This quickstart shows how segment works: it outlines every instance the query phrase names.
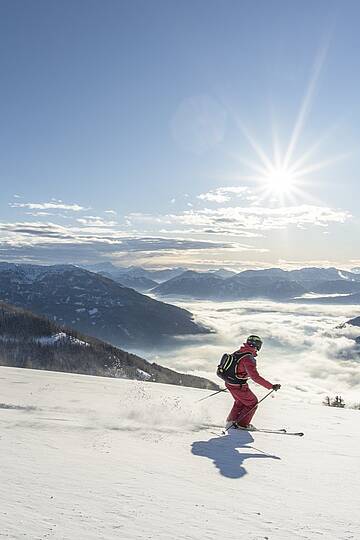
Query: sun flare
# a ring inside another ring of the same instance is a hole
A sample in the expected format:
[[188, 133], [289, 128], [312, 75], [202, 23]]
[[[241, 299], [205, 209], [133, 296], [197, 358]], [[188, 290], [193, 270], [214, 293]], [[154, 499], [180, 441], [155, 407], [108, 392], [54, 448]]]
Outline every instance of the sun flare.
[[294, 156], [295, 144], [291, 138], [284, 152], [281, 151], [278, 139], [274, 135], [273, 146], [273, 151], [267, 152], [255, 138], [251, 136], [248, 130], [242, 127], [243, 132], [256, 154], [258, 161], [252, 161], [236, 156], [236, 159], [246, 166], [250, 173], [243, 176], [237, 176], [237, 179], [256, 184], [255, 192], [257, 204], [269, 203], [282, 205], [289, 204], [298, 204], [299, 201], [310, 200], [318, 202], [310, 193], [309, 186], [314, 183], [316, 178], [314, 174], [344, 158], [349, 154], [341, 154], [325, 159], [315, 161], [311, 159], [318, 148], [322, 139], [306, 149], [301, 155]]
[[276, 194], [286, 194], [290, 193], [295, 186], [295, 179], [290, 171], [285, 168], [273, 168], [268, 174], [264, 176], [264, 183], [268, 190]]
[[249, 171], [242, 176], [237, 176], [238, 179], [253, 183], [257, 186], [256, 193], [257, 204], [269, 202], [271, 204], [296, 204], [300, 201], [311, 200], [318, 202], [311, 193], [309, 187], [319, 180], [315, 173], [349, 156], [349, 152], [315, 160], [314, 159], [322, 144], [329, 137], [329, 132], [324, 134], [308, 146], [304, 146], [300, 154], [298, 150], [298, 143], [303, 134], [305, 123], [309, 113], [321, 70], [327, 54], [328, 44], [324, 43], [315, 57], [311, 76], [303, 97], [289, 140], [281, 141], [278, 136], [278, 131], [274, 121], [271, 126], [272, 138], [272, 149], [265, 149], [251, 133], [238, 116], [235, 117], [240, 129], [252, 148], [256, 155], [256, 162], [247, 158], [235, 157]]

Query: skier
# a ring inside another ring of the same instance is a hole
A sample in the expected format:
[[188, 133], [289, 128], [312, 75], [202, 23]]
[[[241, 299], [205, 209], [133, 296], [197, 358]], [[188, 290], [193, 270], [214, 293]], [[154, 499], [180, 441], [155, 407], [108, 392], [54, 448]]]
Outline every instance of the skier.
[[256, 368], [256, 357], [262, 346], [262, 341], [260, 337], [255, 335], [250, 335], [242, 347], [231, 355], [223, 355], [228, 357], [232, 357], [232, 361], [225, 364], [221, 363], [218, 369], [218, 375], [224, 379], [226, 387], [230, 392], [235, 400], [232, 408], [227, 418], [226, 429], [232, 426], [249, 429], [254, 428], [251, 421], [256, 411], [258, 401], [256, 396], [250, 389], [247, 383], [249, 377], [255, 382], [268, 389], [279, 390], [281, 386], [280, 384], [273, 384], [261, 377]]

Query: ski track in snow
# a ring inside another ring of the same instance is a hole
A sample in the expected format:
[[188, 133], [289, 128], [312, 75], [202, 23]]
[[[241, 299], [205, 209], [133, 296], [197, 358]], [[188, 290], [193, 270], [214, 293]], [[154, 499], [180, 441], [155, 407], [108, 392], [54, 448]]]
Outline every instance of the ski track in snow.
[[301, 539], [348, 540], [360, 538], [358, 472], [360, 438], [359, 411], [337, 409], [292, 402], [280, 392], [260, 405], [255, 424], [261, 427], [305, 430], [304, 438], [235, 431], [224, 437], [216, 426], [222, 424], [231, 403], [229, 395], [221, 394], [201, 403], [195, 403], [209, 391], [142, 382], [10, 368], [0, 368], [0, 439], [1, 479], [0, 538], [39, 540], [151, 539], [170, 540], [216, 540], [223, 538], [254, 540], [284, 540]]

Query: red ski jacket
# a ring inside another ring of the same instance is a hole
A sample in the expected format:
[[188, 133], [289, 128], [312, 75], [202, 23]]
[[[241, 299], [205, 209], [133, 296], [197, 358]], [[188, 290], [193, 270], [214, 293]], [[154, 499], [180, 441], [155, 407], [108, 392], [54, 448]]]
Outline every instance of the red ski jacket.
[[244, 355], [239, 362], [237, 368], [237, 376], [244, 379], [251, 378], [255, 382], [264, 387], [268, 389], [272, 389], [272, 383], [261, 377], [257, 370], [256, 363], [257, 349], [247, 344], [244, 344], [241, 348], [233, 353], [234, 355], [239, 354], [247, 353], [245, 357]]

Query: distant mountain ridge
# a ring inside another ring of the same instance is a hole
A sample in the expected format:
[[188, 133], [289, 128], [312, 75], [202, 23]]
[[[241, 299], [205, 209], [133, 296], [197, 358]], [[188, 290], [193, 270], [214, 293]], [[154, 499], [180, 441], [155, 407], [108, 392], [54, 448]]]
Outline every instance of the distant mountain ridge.
[[208, 329], [196, 323], [190, 312], [145, 296], [129, 288], [124, 287], [114, 281], [102, 276], [72, 265], [43, 266], [0, 263], [0, 301], [25, 308], [56, 321], [61, 324], [72, 327], [87, 334], [93, 335], [114, 345], [139, 348], [153, 346], [163, 343], [177, 335], [183, 335], [209, 333]]
[[[156, 270], [150, 270], [145, 268], [133, 266], [126, 268], [117, 267], [109, 262], [92, 265], [84, 266], [84, 268], [93, 271], [111, 279], [124, 286], [132, 288], [140, 292], [148, 292], [160, 284], [177, 277], [187, 272], [192, 271], [181, 267], [171, 268], [167, 268]], [[209, 274], [224, 279], [236, 275], [236, 272], [222, 268], [213, 270], [209, 270]]]
[[129, 353], [94, 338], [80, 334], [70, 329], [61, 327], [45, 318], [15, 307], [0, 303], [0, 365], [76, 373], [141, 380], [212, 389], [218, 389], [217, 385], [203, 378], [179, 373], [172, 370], [147, 361], [140, 357]]
[[158, 270], [150, 270], [139, 266], [119, 267], [109, 262], [95, 264], [82, 266], [87, 270], [101, 274], [114, 280], [121, 284], [126, 282], [130, 287], [130, 282], [135, 290], [137, 286], [145, 286], [147, 280], [153, 287], [157, 284], [172, 278], [183, 273], [187, 269], [182, 267], [176, 268], [165, 268]]
[[208, 272], [201, 273], [189, 270], [161, 284], [153, 289], [154, 293], [166, 296], [175, 294], [200, 298], [206, 298], [211, 297], [223, 281], [223, 278], [219, 277], [212, 273]]
[[[288, 271], [277, 268], [272, 268], [261, 270], [247, 270], [227, 278], [221, 278], [210, 272], [203, 272], [187, 271], [155, 287], [151, 292], [160, 296], [189, 296], [195, 298], [222, 300], [261, 298], [280, 300], [302, 299], [304, 295], [315, 292], [320, 302], [360, 303], [360, 274], [354, 273], [333, 268], [318, 268], [314, 267]], [[330, 298], [325, 295], [349, 295]], [[314, 296], [303, 301], [314, 301]]]
[[144, 276], [133, 276], [127, 273], [121, 273], [117, 275], [107, 272], [98, 272], [103, 276], [113, 280], [125, 287], [131, 288], [139, 292], [145, 293], [151, 290], [159, 284], [157, 282]]

